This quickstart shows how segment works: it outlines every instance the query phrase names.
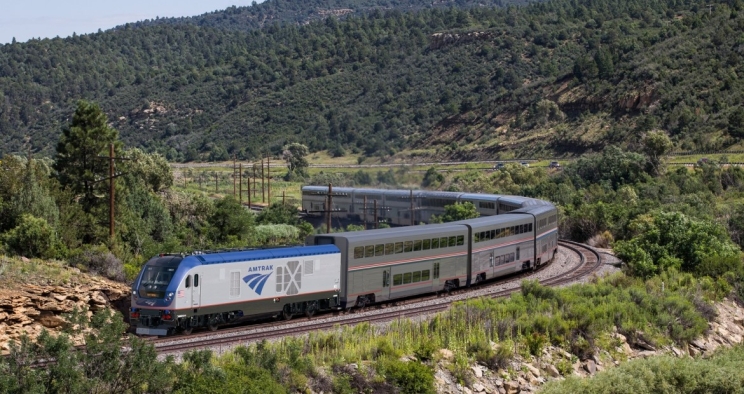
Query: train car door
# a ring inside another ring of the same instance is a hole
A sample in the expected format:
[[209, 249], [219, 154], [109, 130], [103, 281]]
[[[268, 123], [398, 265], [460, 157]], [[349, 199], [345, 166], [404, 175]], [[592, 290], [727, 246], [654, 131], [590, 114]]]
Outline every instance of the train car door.
[[192, 307], [196, 308], [200, 306], [202, 281], [200, 273], [195, 273], [193, 277], [192, 290], [191, 296], [192, 300]]
[[492, 250], [490, 251], [488, 273], [487, 278], [493, 278], [495, 275], [495, 268], [496, 264], [495, 257], [495, 252], [496, 251]]
[[390, 298], [391, 277], [392, 277], [390, 268], [383, 270], [382, 277], [382, 281], [381, 300], [386, 300]]

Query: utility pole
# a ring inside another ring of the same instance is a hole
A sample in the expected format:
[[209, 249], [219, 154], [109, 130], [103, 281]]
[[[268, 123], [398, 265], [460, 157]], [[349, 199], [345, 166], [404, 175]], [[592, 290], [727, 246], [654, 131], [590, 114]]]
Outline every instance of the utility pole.
[[265, 203], [265, 182], [264, 161], [262, 157], [261, 164], [261, 173], [262, 183], [261, 181], [262, 189], [262, 203]]
[[364, 230], [367, 230], [367, 196], [364, 196], [363, 203], [363, 222]]
[[378, 218], [377, 201], [375, 198], [374, 203], [374, 213], [375, 229], [376, 229], [380, 228], [378, 226], [379, 223]]
[[282, 205], [285, 206], [286, 204], [286, 199], [285, 192], [286, 191], [282, 190]]
[[109, 203], [109, 221], [110, 219], [109, 232], [110, 237], [113, 241], [115, 234], [115, 222], [114, 218], [115, 198], [115, 185], [114, 181], [115, 171], [115, 156], [114, 147], [113, 143], [109, 145], [109, 189], [110, 194]]
[[331, 219], [332, 197], [332, 185], [333, 184], [329, 183], [328, 189], [327, 204], [326, 215], [327, 224], [326, 222], [327, 228], [327, 233], [331, 233]]
[[256, 195], [257, 185], [256, 173], [256, 169], [255, 162], [252, 169], [253, 171], [253, 196], [255, 199]]
[[[250, 210], [251, 208], [251, 180], [249, 176], [247, 183], [248, 188], [247, 192], [248, 196], [248, 204]], [[255, 181], [255, 167], [254, 169], [254, 183]], [[254, 187], [255, 189], [255, 186]]]
[[[105, 178], [96, 181], [92, 183], [100, 182], [108, 180], [109, 182], [109, 235], [111, 240], [113, 240], [115, 236], [115, 178], [123, 174], [115, 174], [115, 162], [118, 160], [132, 160], [128, 158], [115, 157], [114, 143], [109, 144], [109, 156], [97, 156], [96, 159], [107, 159], [109, 162], [109, 176]], [[30, 152], [29, 154], [29, 164], [30, 162]]]
[[410, 190], [410, 225], [413, 226], [414, 224], [414, 209], [413, 192], [414, 191]]
[[267, 180], [268, 188], [267, 192], [268, 196], [268, 205], [271, 205], [271, 177], [270, 158], [270, 154], [267, 154]]
[[236, 160], [234, 155], [233, 157], [233, 174], [232, 172], [233, 178], [233, 197], [237, 196], [236, 195], [236, 178], [235, 174], [236, 168]]
[[243, 172], [242, 169], [242, 163], [240, 163], [239, 168], [239, 175], [238, 173], [239, 179], [239, 201], [242, 206], [242, 186], [243, 188], [242, 179]]

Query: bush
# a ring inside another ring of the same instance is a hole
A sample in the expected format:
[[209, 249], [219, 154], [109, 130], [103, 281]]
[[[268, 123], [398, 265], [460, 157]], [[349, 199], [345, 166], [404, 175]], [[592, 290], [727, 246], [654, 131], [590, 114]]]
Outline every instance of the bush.
[[36, 257], [49, 258], [54, 257], [57, 253], [55, 249], [58, 243], [56, 234], [54, 230], [44, 219], [38, 218], [28, 214], [24, 214], [19, 221], [18, 225], [3, 236], [2, 239], [10, 252], [28, 257]]
[[98, 274], [113, 280], [120, 281], [124, 281], [126, 278], [122, 261], [109, 251], [105, 245], [101, 245], [92, 247], [73, 257], [69, 261], [70, 265], [81, 268], [93, 274]]
[[386, 360], [383, 364], [383, 369], [388, 381], [400, 388], [402, 393], [418, 394], [435, 393], [434, 384], [434, 371], [429, 367], [416, 361], [404, 362], [396, 360]]
[[710, 358], [703, 359], [677, 358], [663, 356], [640, 360], [634, 360], [598, 374], [592, 378], [582, 379], [571, 377], [563, 381], [550, 382], [543, 387], [541, 393], [555, 394], [592, 393], [657, 393], [661, 392], [690, 393], [740, 393], [744, 384], [744, 375], [740, 373], [744, 365], [744, 347], [739, 346], [721, 351]]
[[414, 350], [414, 354], [418, 360], [423, 361], [428, 361], [432, 360], [434, 352], [438, 349], [437, 348], [433, 341], [427, 339], [419, 344], [419, 346]]

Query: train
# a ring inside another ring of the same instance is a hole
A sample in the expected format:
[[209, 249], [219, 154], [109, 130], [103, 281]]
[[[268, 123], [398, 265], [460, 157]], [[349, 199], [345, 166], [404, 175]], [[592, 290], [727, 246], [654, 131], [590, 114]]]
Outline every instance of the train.
[[[329, 215], [334, 218], [365, 221], [371, 217], [392, 227], [382, 229], [310, 235], [303, 246], [158, 255], [147, 261], [132, 286], [130, 324], [138, 335], [190, 334], [194, 328], [216, 330], [222, 325], [240, 320], [270, 317], [289, 319], [297, 315], [311, 316], [320, 311], [341, 310], [428, 293], [447, 292], [525, 270], [532, 270], [551, 261], [557, 252], [558, 234], [558, 211], [551, 202], [525, 197], [453, 192], [369, 189], [304, 186], [302, 190], [302, 210], [309, 216]], [[432, 218], [443, 214], [448, 204], [472, 202], [481, 216], [477, 218], [431, 225]]]

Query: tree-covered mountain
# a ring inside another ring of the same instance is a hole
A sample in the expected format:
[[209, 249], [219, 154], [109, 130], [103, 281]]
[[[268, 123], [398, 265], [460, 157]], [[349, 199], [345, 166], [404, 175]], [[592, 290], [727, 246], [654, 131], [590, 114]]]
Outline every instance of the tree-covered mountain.
[[[507, 151], [519, 154], [559, 154], [597, 149], [611, 142], [633, 147], [645, 131], [659, 128], [668, 132], [679, 149], [711, 149], [734, 146], [744, 134], [741, 81], [744, 22], [741, 1], [656, 0], [646, 1], [596, 0], [557, 0], [520, 7], [421, 8], [411, 12], [374, 10], [340, 19], [333, 17], [300, 25], [289, 23], [244, 31], [208, 23], [156, 23], [152, 26], [127, 26], [111, 31], [65, 39], [37, 40], [0, 46], [0, 154], [18, 150], [26, 134], [39, 152], [51, 152], [78, 99], [98, 101], [126, 142], [180, 161], [201, 158], [254, 157], [268, 149], [277, 153], [286, 142], [301, 141], [313, 150], [362, 151], [369, 155], [387, 155], [403, 149], [426, 150], [417, 154], [466, 157], [481, 156], [494, 157]], [[268, 1], [266, 6], [290, 6], [293, 2]]]
[[243, 31], [248, 31], [269, 26], [273, 24], [290, 24], [303, 25], [313, 21], [321, 20], [331, 16], [342, 18], [350, 16], [360, 16], [376, 11], [398, 10], [407, 12], [439, 8], [456, 8], [465, 9], [475, 7], [502, 7], [510, 5], [524, 5], [536, 0], [305, 0], [301, 1], [293, 0], [269, 0], [258, 4], [254, 3], [249, 7], [238, 7], [234, 6], [227, 9], [192, 17], [170, 18], [160, 18], [132, 23], [129, 25], [138, 27], [168, 24], [181, 25], [191, 25]]

